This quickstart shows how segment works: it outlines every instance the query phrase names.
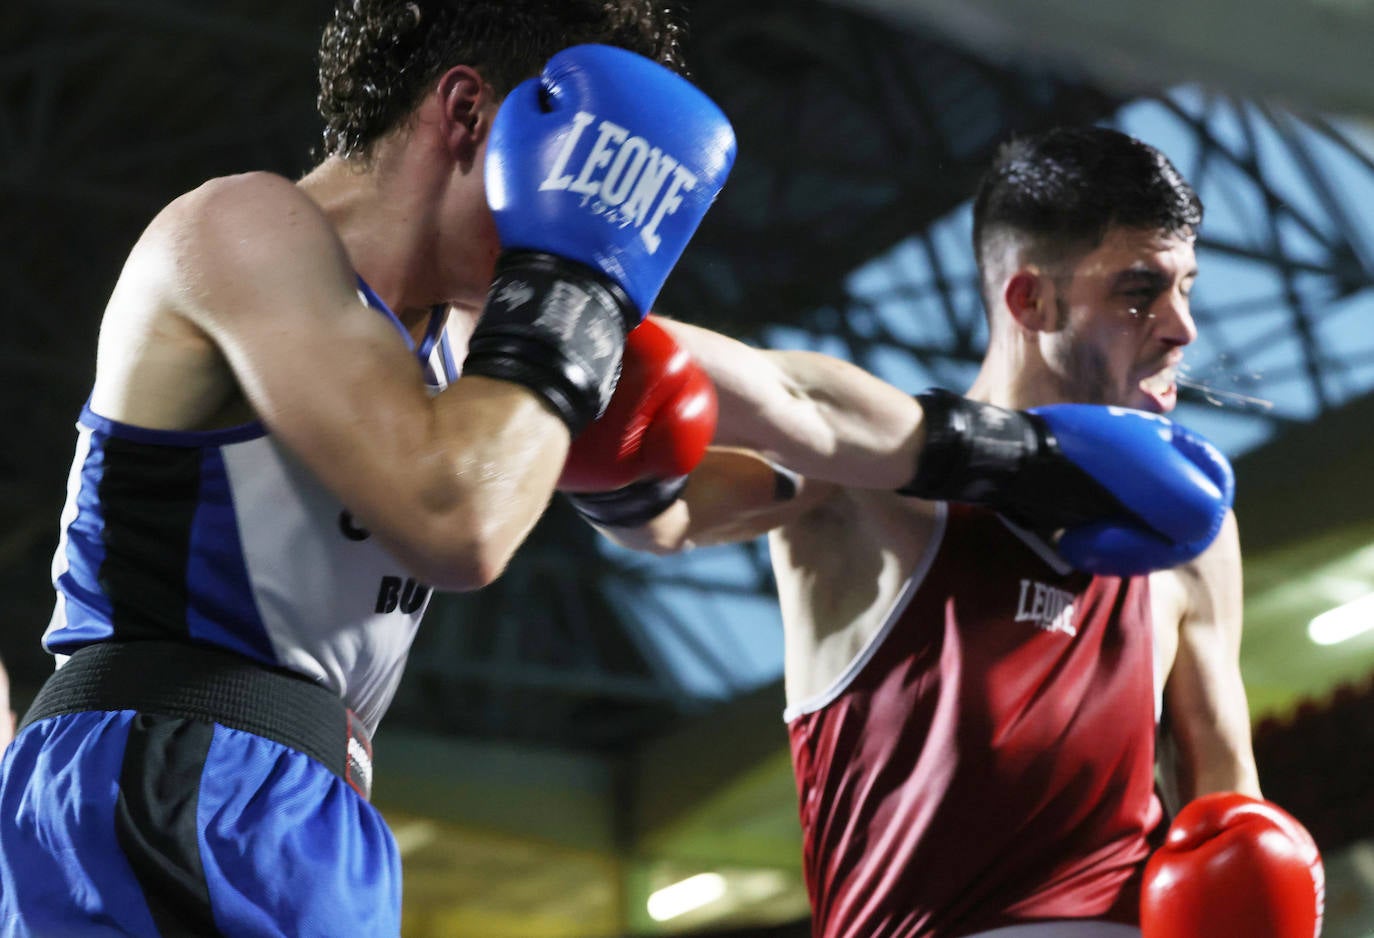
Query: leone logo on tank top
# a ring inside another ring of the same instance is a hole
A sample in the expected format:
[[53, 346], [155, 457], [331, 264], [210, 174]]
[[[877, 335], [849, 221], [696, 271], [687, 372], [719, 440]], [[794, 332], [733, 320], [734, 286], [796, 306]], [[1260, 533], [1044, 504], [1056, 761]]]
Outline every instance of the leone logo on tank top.
[[1029, 621], [1044, 631], [1062, 633], [1071, 637], [1076, 636], [1074, 594], [1033, 580], [1022, 579], [1015, 622]]

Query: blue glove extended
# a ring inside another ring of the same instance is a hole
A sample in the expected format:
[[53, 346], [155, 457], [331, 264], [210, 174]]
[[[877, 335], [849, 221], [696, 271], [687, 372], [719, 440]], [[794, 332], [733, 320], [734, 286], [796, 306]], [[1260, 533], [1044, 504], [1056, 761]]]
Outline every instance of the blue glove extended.
[[1193, 559], [1214, 541], [1234, 500], [1234, 475], [1228, 460], [1212, 443], [1186, 428], [1159, 415], [1121, 408], [1068, 404], [1030, 410], [1044, 419], [1064, 455], [1107, 489], [1132, 516], [1087, 523], [1066, 529], [1057, 544], [1058, 553], [1077, 568], [1091, 572], [1129, 575], [1173, 567]]
[[1097, 574], [1127, 576], [1173, 567], [1197, 556], [1214, 541], [1234, 499], [1234, 479], [1228, 460], [1204, 438], [1161, 416], [1124, 408], [1081, 404], [1052, 405], [1022, 412], [971, 401], [939, 390], [920, 395], [927, 435], [916, 477], [900, 492], [926, 498], [977, 503], [992, 507], [1015, 522], [1049, 537], [1060, 531], [1057, 551], [1076, 568]]
[[726, 179], [735, 158], [735, 136], [727, 118], [705, 94], [663, 66], [622, 48], [581, 44], [554, 55], [539, 77], [518, 84], [503, 103], [493, 123], [485, 165], [485, 185], [503, 249], [484, 313], [470, 341], [464, 372], [517, 381], [542, 394], [575, 433], [603, 412], [616, 385], [626, 334], [641, 321]]

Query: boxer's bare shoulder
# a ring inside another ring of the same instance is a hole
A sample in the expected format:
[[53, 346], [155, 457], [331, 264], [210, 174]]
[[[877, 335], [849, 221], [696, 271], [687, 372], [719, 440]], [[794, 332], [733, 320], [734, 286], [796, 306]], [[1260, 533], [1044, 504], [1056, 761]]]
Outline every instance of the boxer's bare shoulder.
[[291, 181], [271, 173], [257, 172], [214, 179], [172, 201], [151, 221], [129, 255], [103, 315], [91, 403], [94, 410], [110, 419], [156, 429], [201, 430], [239, 424], [253, 418], [222, 348], [226, 338], [240, 328], [267, 329], [266, 316], [281, 324], [280, 310], [342, 305], [348, 301], [351, 280], [347, 258], [336, 233], [316, 204]]
[[770, 542], [788, 644], [786, 686], [789, 704], [801, 703], [828, 689], [880, 629], [905, 586], [937, 541], [945, 508], [937, 503], [875, 490], [833, 487], [827, 496], [770, 534]]

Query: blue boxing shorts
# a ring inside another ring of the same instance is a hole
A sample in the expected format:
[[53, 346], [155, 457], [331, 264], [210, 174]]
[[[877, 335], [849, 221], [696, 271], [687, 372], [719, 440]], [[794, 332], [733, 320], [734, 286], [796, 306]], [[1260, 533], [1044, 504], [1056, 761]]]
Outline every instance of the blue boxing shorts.
[[0, 937], [7, 938], [98, 938], [102, 936], [285, 938], [400, 935], [400, 855], [382, 816], [342, 773], [316, 757], [260, 734], [206, 720], [139, 709], [65, 711], [29, 720], [0, 761]]

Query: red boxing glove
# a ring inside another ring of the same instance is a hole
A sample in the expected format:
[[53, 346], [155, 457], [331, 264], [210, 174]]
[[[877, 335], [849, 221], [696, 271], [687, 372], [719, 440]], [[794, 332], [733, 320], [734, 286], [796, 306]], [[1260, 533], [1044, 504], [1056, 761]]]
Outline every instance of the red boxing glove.
[[1317, 846], [1305, 828], [1287, 812], [1269, 802], [1234, 793], [1214, 793], [1190, 802], [1172, 823], [1164, 845], [1148, 860], [1142, 891], [1142, 931], [1144, 938], [1315, 938], [1320, 934], [1324, 902], [1324, 870]]
[[606, 411], [572, 442], [557, 488], [566, 492], [607, 492], [645, 479], [666, 480], [687, 475], [699, 463], [713, 437], [717, 419], [717, 399], [712, 381], [651, 315], [628, 335], [619, 382]]

